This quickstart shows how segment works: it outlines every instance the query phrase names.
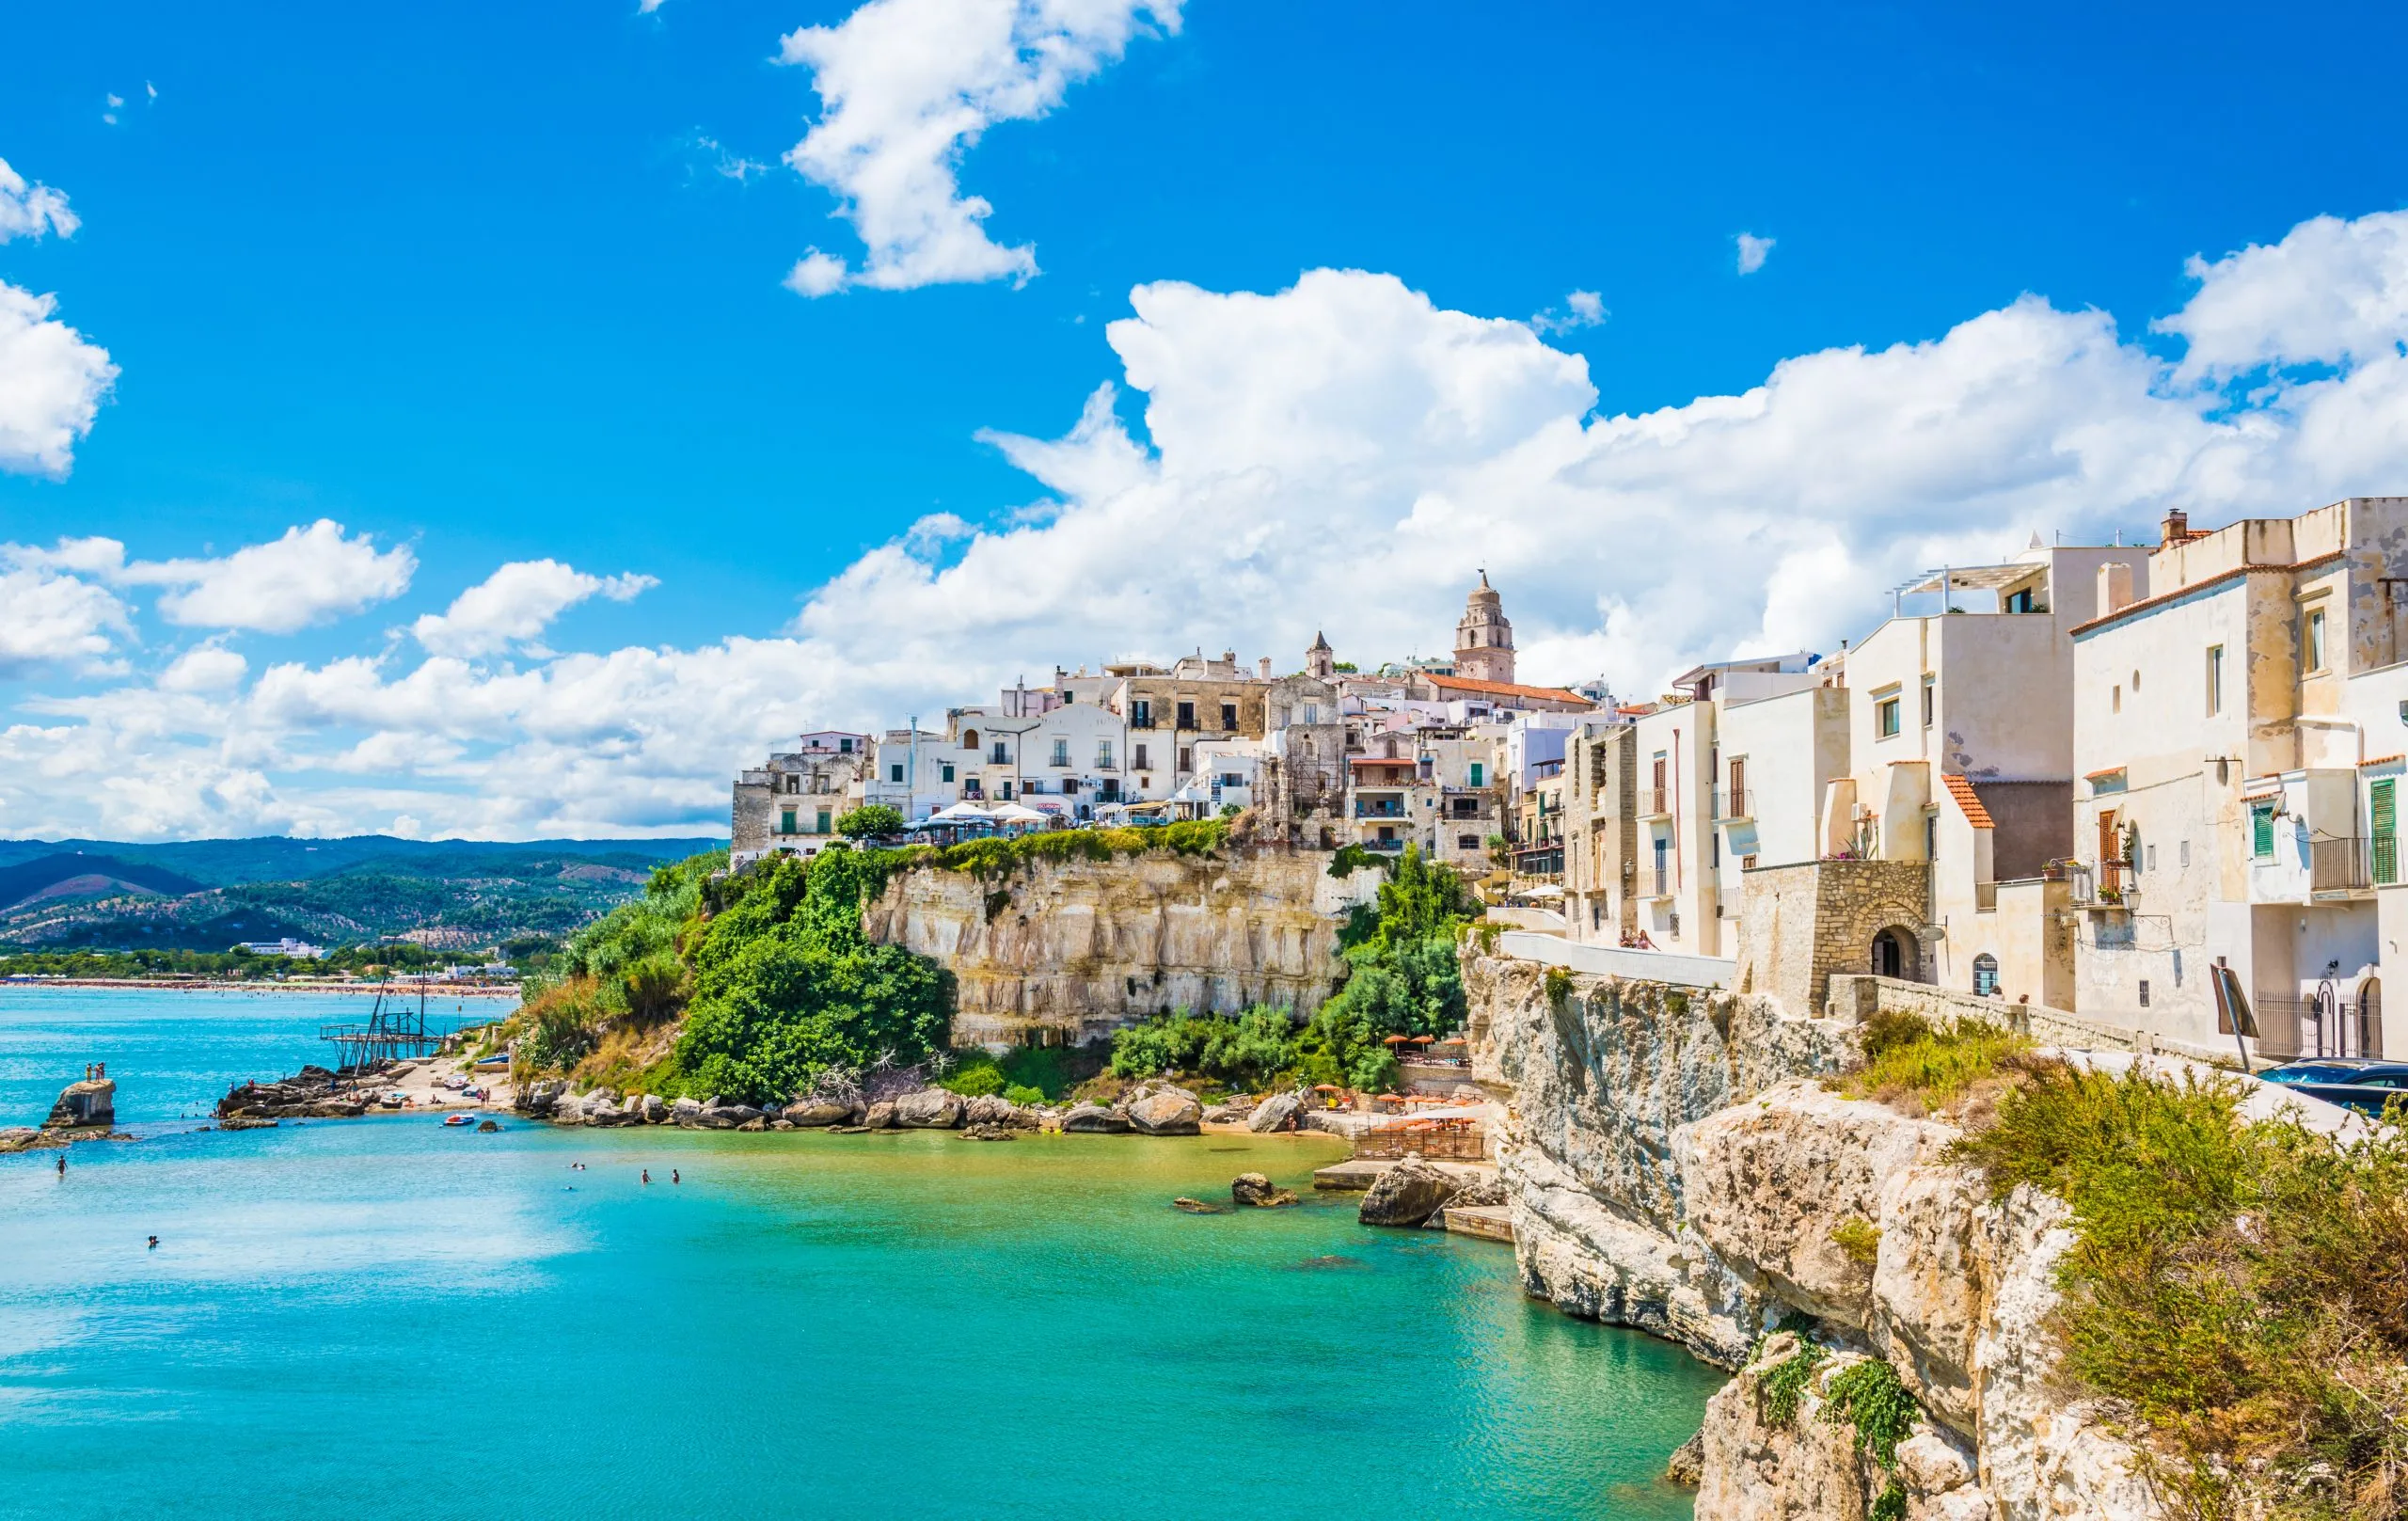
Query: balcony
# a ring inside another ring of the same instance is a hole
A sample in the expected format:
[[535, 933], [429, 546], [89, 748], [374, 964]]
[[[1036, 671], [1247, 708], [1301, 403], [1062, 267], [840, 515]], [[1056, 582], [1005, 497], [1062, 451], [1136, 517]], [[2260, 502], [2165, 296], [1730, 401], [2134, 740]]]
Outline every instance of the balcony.
[[2071, 899], [2077, 907], [2095, 911], [2107, 912], [2130, 911], [2130, 900], [2137, 889], [2137, 875], [2127, 861], [2110, 857], [2097, 864], [2070, 863], [2067, 869]]
[[1672, 896], [1672, 873], [1669, 867], [1656, 867], [1651, 869], [1641, 869], [1638, 875], [1641, 896], [1653, 899], [1665, 899]]
[[1752, 810], [1755, 800], [1752, 789], [1742, 787], [1718, 789], [1713, 795], [1714, 817], [1719, 821], [1737, 821], [1752, 819], [1754, 816]]
[[1370, 802], [1357, 800], [1353, 816], [1359, 818], [1392, 818], [1401, 819], [1406, 816], [1406, 810], [1402, 801], [1381, 802]]
[[[2309, 841], [2309, 885], [2312, 895], [2345, 894], [2368, 891], [2373, 884], [2371, 842], [2363, 838], [2335, 838]], [[2382, 842], [2396, 847], [2397, 842]]]
[[1405, 843], [1402, 838], [1391, 838], [1371, 839], [1359, 842], [1365, 848], [1379, 852], [1402, 852]]
[[1638, 797], [1641, 819], [1670, 818], [1672, 813], [1671, 789], [1665, 787], [1639, 788]]

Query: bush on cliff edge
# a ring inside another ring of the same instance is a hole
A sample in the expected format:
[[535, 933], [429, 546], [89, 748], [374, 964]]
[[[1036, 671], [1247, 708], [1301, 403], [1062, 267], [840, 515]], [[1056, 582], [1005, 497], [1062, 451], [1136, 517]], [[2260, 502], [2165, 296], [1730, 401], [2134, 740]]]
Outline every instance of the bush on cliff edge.
[[2408, 1137], [2396, 1126], [2344, 1144], [2289, 1120], [2244, 1123], [2238, 1083], [2084, 1072], [2060, 1064], [2028, 1063], [1987, 1125], [1956, 1143], [1956, 1156], [1982, 1169], [1996, 1197], [2027, 1182], [2067, 1202], [2079, 1239], [2059, 1263], [2066, 1370], [2118, 1417], [2141, 1446], [2149, 1479], [2180, 1514], [2207, 1521], [2258, 1514], [2292, 1521], [2373, 1521], [2408, 1513]]

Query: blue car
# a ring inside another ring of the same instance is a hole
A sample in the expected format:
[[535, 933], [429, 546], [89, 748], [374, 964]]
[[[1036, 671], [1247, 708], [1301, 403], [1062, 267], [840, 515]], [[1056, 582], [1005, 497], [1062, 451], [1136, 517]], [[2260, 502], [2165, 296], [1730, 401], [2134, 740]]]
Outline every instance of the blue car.
[[2374, 1117], [2382, 1117], [2387, 1103], [2395, 1097], [2408, 1097], [2408, 1063], [2365, 1058], [2314, 1058], [2298, 1061], [2256, 1074], [2266, 1082], [2280, 1084], [2292, 1091]]

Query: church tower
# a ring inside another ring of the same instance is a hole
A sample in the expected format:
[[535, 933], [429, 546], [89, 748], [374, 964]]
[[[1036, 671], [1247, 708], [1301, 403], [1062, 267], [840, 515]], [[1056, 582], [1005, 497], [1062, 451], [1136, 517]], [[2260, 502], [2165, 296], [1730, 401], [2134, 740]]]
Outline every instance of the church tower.
[[1306, 673], [1312, 677], [1326, 681], [1335, 676], [1335, 659], [1334, 651], [1322, 633], [1317, 632], [1316, 640], [1307, 652]]
[[1464, 678], [1508, 684], [1515, 682], [1515, 660], [1511, 626], [1502, 614], [1500, 595], [1490, 587], [1483, 569], [1479, 585], [1470, 594], [1464, 617], [1459, 624], [1454, 656], [1455, 674]]

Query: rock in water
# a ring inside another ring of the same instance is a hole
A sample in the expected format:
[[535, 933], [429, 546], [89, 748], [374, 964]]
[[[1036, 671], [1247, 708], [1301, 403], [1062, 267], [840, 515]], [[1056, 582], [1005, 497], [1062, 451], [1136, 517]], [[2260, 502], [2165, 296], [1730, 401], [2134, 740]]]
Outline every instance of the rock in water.
[[891, 1128], [895, 1124], [895, 1105], [889, 1101], [869, 1104], [863, 1121], [863, 1128], [869, 1130], [879, 1130]]
[[65, 1143], [33, 1127], [0, 1127], [0, 1154], [8, 1153], [45, 1146], [57, 1146]]
[[1247, 1121], [1248, 1130], [1259, 1133], [1269, 1133], [1292, 1128], [1300, 1104], [1294, 1094], [1271, 1095], [1256, 1106]]
[[894, 1122], [905, 1128], [953, 1129], [962, 1124], [964, 1105], [960, 1096], [941, 1088], [926, 1088], [902, 1096], [894, 1101]]
[[1366, 1225], [1418, 1227], [1450, 1202], [1461, 1187], [1455, 1178], [1428, 1164], [1408, 1157], [1381, 1175], [1365, 1194], [1359, 1209], [1359, 1221]]
[[481, 1133], [499, 1132], [500, 1128], [495, 1120], [488, 1118], [483, 1120], [476, 1127], [476, 1131]]
[[641, 1097], [640, 1117], [643, 1124], [660, 1124], [668, 1118], [668, 1105], [658, 1095], [647, 1094]]
[[1465, 1177], [1450, 1175], [1458, 1185], [1455, 1194], [1446, 1200], [1444, 1207], [1433, 1213], [1424, 1223], [1424, 1228], [1442, 1230], [1447, 1228], [1446, 1211], [1467, 1208], [1502, 1206], [1510, 1202], [1502, 1181], [1493, 1177]]
[[1259, 1207], [1276, 1207], [1297, 1203], [1297, 1196], [1291, 1191], [1275, 1188], [1265, 1174], [1248, 1173], [1232, 1180], [1231, 1194], [1233, 1201], [1240, 1205]]
[[1130, 1121], [1118, 1113], [1093, 1103], [1082, 1103], [1075, 1106], [1061, 1117], [1060, 1129], [1066, 1133], [1101, 1133], [1126, 1132], [1130, 1127]]
[[106, 1129], [114, 1124], [113, 1098], [116, 1085], [104, 1077], [88, 1077], [70, 1085], [60, 1094], [43, 1126], [47, 1130], [95, 1128]]
[[1174, 1207], [1185, 1212], [1203, 1214], [1221, 1212], [1216, 1207], [1189, 1196], [1177, 1196], [1172, 1202]]
[[700, 1122], [699, 1118], [703, 1106], [700, 1101], [688, 1097], [681, 1097], [671, 1103], [669, 1115], [670, 1122], [682, 1128], [697, 1128]]
[[1002, 1142], [1015, 1141], [1017, 1137], [1013, 1131], [1005, 1126], [992, 1123], [973, 1123], [960, 1132], [962, 1138], [980, 1141]]
[[1696, 1487], [1702, 1481], [1703, 1458], [1703, 1433], [1691, 1437], [1674, 1451], [1668, 1462], [1664, 1476], [1669, 1482]]
[[1131, 1104], [1128, 1111], [1129, 1123], [1139, 1133], [1154, 1135], [1188, 1135], [1199, 1133], [1201, 1107], [1193, 1096], [1175, 1088], [1164, 1088]]

